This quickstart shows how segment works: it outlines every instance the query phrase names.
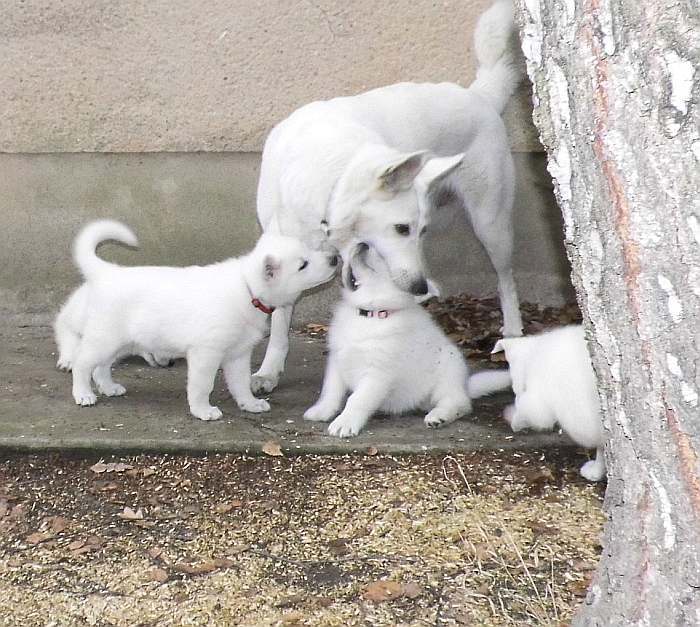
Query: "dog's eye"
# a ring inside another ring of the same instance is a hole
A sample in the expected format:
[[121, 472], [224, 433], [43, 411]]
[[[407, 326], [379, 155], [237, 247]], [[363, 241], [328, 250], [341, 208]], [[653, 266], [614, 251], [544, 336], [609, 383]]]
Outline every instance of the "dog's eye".
[[397, 233], [402, 236], [408, 236], [410, 233], [410, 226], [407, 224], [396, 224], [398, 225], [394, 225], [394, 227]]
[[425, 226], [421, 229], [420, 234], [421, 236], [425, 235], [425, 234], [427, 231], [427, 227]]
[[308, 260], [303, 260], [299, 268], [299, 271], [301, 271], [305, 269], [308, 265]]

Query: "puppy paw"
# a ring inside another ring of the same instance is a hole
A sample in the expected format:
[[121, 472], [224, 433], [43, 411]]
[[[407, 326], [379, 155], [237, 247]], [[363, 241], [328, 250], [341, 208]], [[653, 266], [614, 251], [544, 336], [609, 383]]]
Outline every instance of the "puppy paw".
[[110, 385], [98, 385], [98, 389], [103, 395], [111, 397], [120, 396], [124, 395], [127, 390], [123, 385], [117, 383], [113, 383]]
[[279, 379], [279, 375], [254, 374], [251, 379], [251, 391], [255, 394], [264, 394], [272, 392], [277, 386]]
[[361, 422], [341, 415], [330, 424], [328, 428], [328, 434], [334, 436], [344, 438], [353, 437], [358, 435], [363, 425]]
[[594, 482], [600, 481], [605, 477], [606, 473], [603, 465], [595, 460], [590, 460], [583, 465], [580, 470], [580, 474], [589, 481]]
[[58, 360], [56, 365], [57, 369], [66, 372], [70, 372], [72, 368], [72, 361], [66, 357], [60, 356]]
[[241, 410], [253, 413], [260, 413], [270, 411], [270, 404], [264, 399], [254, 399], [250, 401], [245, 401], [237, 404]]
[[504, 408], [503, 413], [503, 417], [509, 426], [511, 425], [515, 414], [515, 404], [510, 404]]
[[313, 421], [326, 422], [332, 419], [336, 415], [336, 411], [332, 408], [327, 407], [317, 404], [306, 410], [303, 416], [304, 420]]
[[211, 407], [205, 408], [201, 411], [192, 411], [191, 413], [196, 417], [204, 421], [212, 421], [220, 419], [223, 415], [221, 411], [216, 407]]
[[449, 412], [439, 408], [435, 408], [427, 414], [424, 419], [424, 424], [430, 428], [436, 428], [454, 421], [458, 417], [454, 416], [454, 412]]
[[82, 406], [90, 406], [95, 405], [97, 398], [95, 394], [91, 392], [87, 393], [81, 394], [74, 394], [74, 399], [77, 405]]

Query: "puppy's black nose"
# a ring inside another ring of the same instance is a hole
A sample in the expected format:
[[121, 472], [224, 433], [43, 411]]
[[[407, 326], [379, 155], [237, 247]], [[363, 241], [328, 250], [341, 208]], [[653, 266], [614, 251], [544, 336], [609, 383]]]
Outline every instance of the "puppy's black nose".
[[409, 293], [416, 295], [423, 295], [427, 294], [428, 290], [428, 286], [427, 282], [425, 278], [421, 278], [413, 281], [409, 288]]
[[329, 264], [334, 267], [338, 265], [339, 259], [337, 255], [334, 255], [329, 258]]

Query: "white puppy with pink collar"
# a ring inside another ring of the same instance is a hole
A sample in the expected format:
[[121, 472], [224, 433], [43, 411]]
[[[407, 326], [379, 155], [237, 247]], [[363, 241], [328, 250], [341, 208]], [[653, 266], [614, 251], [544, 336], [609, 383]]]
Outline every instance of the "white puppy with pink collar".
[[[471, 412], [471, 399], [508, 386], [511, 381], [507, 372], [483, 372], [470, 377], [467, 364], [459, 349], [452, 343], [411, 294], [396, 287], [384, 260], [373, 247], [361, 242], [355, 246], [343, 269], [343, 298], [336, 309], [328, 335], [329, 354], [321, 395], [317, 403], [303, 414], [305, 419], [315, 421], [328, 421], [335, 418], [328, 428], [329, 435], [348, 437], [357, 435], [375, 412], [401, 413], [416, 409], [429, 410], [425, 418], [426, 426], [435, 427], [452, 422]], [[350, 395], [340, 412], [349, 391]]]

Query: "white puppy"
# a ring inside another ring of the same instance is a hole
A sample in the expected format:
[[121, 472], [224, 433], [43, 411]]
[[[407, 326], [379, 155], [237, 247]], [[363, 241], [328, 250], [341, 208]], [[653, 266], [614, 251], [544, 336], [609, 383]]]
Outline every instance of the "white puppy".
[[[516, 61], [512, 0], [498, 0], [480, 17], [474, 36], [479, 67], [476, 80], [467, 88], [451, 83], [403, 83], [382, 87], [354, 96], [315, 102], [299, 108], [272, 130], [264, 146], [258, 190], [257, 216], [264, 230], [299, 237], [317, 249], [332, 247], [344, 257], [352, 241], [369, 241], [385, 259], [395, 285], [418, 296], [428, 291], [420, 243], [433, 208], [448, 207], [465, 212], [496, 269], [506, 336], [518, 336], [523, 331], [512, 270], [514, 170], [508, 139], [500, 114], [522, 75], [522, 65]], [[271, 391], [277, 384], [288, 350], [288, 334], [292, 307], [275, 311], [267, 354], [253, 381], [256, 388]]]
[[111, 379], [111, 363], [136, 347], [151, 353], [186, 358], [188, 365], [187, 395], [191, 414], [203, 420], [215, 420], [222, 416], [221, 411], [208, 403], [218, 369], [222, 366], [228, 388], [240, 408], [251, 413], [270, 410], [266, 400], [254, 398], [250, 388], [250, 360], [253, 347], [264, 335], [269, 314], [276, 307], [285, 306], [297, 299], [302, 291], [327, 281], [334, 274], [337, 258], [311, 250], [296, 239], [271, 235], [262, 236], [252, 252], [245, 256], [202, 267], [123, 267], [100, 259], [95, 253], [96, 246], [107, 239], [136, 247], [137, 241], [133, 232], [121, 223], [106, 220], [89, 223], [77, 237], [74, 246], [74, 260], [86, 280], [87, 306], [78, 344], [72, 357], [73, 397], [78, 405], [92, 405], [97, 401], [89, 380], [92, 376], [100, 392], [109, 396], [123, 395], [126, 389]]
[[[61, 309], [54, 322], [54, 332], [59, 354], [56, 367], [65, 371], [71, 371], [75, 353], [80, 342], [87, 315], [89, 289], [87, 284], [81, 284], [70, 296]], [[125, 347], [123, 352], [124, 356], [131, 355], [139, 355], [152, 367], [166, 367], [172, 364], [171, 356], [164, 355], [154, 355], [145, 351], [137, 346]]]
[[[343, 298], [336, 310], [328, 334], [329, 355], [320, 399], [303, 415], [306, 420], [327, 421], [337, 416], [328, 428], [329, 434], [341, 437], [356, 436], [375, 412], [400, 413], [419, 408], [430, 411], [425, 417], [425, 425], [435, 427], [451, 422], [471, 412], [471, 399], [509, 385], [510, 379], [507, 372], [481, 373], [470, 378], [466, 362], [461, 353], [410, 294], [397, 288], [393, 282], [385, 262], [374, 249], [361, 242], [355, 246], [343, 269]], [[348, 391], [352, 392], [342, 412], [337, 415]]]
[[591, 481], [601, 480], [605, 475], [605, 463], [603, 451], [604, 439], [596, 380], [590, 359], [582, 325], [571, 325], [536, 335], [501, 340], [496, 343], [494, 352], [505, 351], [512, 380], [512, 387], [516, 396], [515, 404], [505, 408], [504, 417], [515, 432], [528, 428], [539, 430], [552, 429], [557, 422], [565, 433], [578, 445], [588, 448], [596, 448], [596, 458], [583, 465], [580, 471], [582, 476]]

